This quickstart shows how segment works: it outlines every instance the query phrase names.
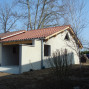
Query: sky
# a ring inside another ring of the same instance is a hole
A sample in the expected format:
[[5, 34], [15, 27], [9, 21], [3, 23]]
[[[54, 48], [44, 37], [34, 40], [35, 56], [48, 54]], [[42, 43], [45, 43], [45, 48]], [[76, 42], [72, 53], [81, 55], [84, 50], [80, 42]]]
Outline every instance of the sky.
[[85, 17], [87, 20], [87, 27], [83, 30], [82, 34], [85, 39], [89, 42], [89, 0], [84, 0], [86, 1], [86, 5], [85, 10], [86, 10]]
[[[84, 0], [86, 4], [85, 6], [87, 7], [85, 7], [86, 13], [84, 15], [87, 20], [87, 27], [85, 28], [84, 29], [81, 34], [83, 35], [81, 36], [85, 39], [83, 40], [89, 41], [89, 0]], [[15, 0], [0, 0], [0, 3], [3, 5], [6, 3], [12, 4], [10, 3], [13, 1]], [[81, 0], [81, 1], [82, 1], [83, 0]]]

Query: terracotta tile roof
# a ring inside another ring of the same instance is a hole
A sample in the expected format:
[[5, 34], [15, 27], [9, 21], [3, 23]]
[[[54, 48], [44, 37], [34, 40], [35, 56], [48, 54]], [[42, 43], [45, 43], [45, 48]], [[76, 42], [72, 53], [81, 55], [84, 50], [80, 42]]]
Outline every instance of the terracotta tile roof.
[[31, 30], [24, 32], [26, 33], [21, 34], [11, 37], [7, 38], [2, 40], [2, 42], [8, 41], [12, 41], [25, 40], [32, 39], [41, 38], [45, 38], [55, 33], [65, 29], [71, 26], [67, 25], [66, 25], [64, 26], [52, 27], [46, 28], [35, 30]]
[[10, 37], [14, 36], [18, 34], [20, 34], [26, 32], [25, 30], [20, 30], [22, 31], [16, 31], [12, 32], [2, 33], [0, 35], [0, 40]]

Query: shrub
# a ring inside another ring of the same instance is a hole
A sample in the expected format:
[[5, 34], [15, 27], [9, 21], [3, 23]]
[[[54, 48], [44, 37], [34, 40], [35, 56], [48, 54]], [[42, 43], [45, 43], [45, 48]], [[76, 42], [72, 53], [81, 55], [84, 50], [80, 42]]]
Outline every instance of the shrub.
[[62, 80], [65, 79], [63, 80], [68, 79], [70, 72], [71, 66], [72, 68], [73, 60], [72, 62], [73, 58], [72, 59], [73, 55], [72, 53], [68, 53], [66, 49], [65, 50], [57, 51], [55, 53], [54, 52], [52, 56], [48, 58], [49, 63], [51, 67], [51, 72], [55, 74], [57, 78], [58, 79]]

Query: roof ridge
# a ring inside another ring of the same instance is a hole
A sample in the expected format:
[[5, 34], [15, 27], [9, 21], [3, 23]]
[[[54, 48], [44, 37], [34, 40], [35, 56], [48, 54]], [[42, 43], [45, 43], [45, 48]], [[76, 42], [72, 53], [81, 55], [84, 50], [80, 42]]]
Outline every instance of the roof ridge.
[[64, 26], [72, 27], [69, 25], [62, 25], [62, 26], [50, 27], [46, 28], [34, 29], [35, 30], [31, 29], [33, 30], [29, 30], [27, 31], [32, 31], [45, 29], [55, 28], [60, 27], [66, 27]]

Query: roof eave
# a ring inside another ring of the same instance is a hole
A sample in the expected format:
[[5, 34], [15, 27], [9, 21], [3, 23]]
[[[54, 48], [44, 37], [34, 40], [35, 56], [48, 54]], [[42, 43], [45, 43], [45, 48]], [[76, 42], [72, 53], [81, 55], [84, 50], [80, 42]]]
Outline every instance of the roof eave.
[[6, 41], [1, 41], [0, 43], [11, 42], [20, 41], [24, 41], [27, 40], [25, 41], [30, 40], [36, 40], [34, 39], [44, 40], [46, 38], [44, 37], [40, 37], [42, 38], [37, 38], [25, 39], [16, 40]]
[[82, 49], [83, 47], [82, 43], [80, 41], [76, 36], [76, 35], [71, 27], [68, 29], [71, 31], [74, 36], [77, 41], [78, 39], [79, 48]]

